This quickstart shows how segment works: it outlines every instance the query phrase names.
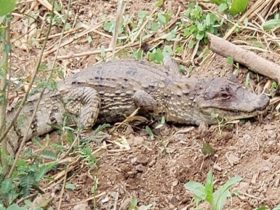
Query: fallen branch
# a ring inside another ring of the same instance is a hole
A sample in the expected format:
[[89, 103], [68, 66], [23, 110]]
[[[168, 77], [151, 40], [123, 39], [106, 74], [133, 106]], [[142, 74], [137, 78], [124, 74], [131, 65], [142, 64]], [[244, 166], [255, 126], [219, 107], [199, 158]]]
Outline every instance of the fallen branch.
[[270, 78], [280, 83], [280, 65], [261, 57], [253, 52], [244, 49], [227, 41], [212, 34], [208, 33], [208, 37], [210, 41], [210, 49], [214, 52], [224, 57], [232, 57], [234, 61], [235, 61], [247, 67], [251, 70], [257, 73], [261, 74]]

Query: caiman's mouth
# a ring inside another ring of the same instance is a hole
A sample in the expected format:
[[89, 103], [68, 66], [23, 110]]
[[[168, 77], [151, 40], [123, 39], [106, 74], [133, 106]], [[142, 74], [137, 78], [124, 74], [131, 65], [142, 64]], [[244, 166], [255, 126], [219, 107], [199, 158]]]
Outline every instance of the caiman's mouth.
[[211, 120], [216, 120], [214, 121], [221, 120], [231, 121], [235, 120], [246, 119], [256, 117], [257, 115], [264, 114], [267, 110], [267, 108], [266, 107], [262, 107], [249, 112], [250, 111], [244, 111], [229, 109], [225, 109], [210, 107], [206, 107], [208, 108], [203, 108], [203, 113], [208, 114], [206, 115], [210, 116]]

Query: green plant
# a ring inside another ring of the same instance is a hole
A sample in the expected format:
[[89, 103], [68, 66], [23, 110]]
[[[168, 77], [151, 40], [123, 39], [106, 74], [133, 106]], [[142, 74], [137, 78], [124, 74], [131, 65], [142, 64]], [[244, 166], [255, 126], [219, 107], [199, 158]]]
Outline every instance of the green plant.
[[183, 22], [183, 34], [186, 38], [190, 37], [192, 39], [189, 43], [189, 48], [193, 48], [196, 42], [199, 41], [206, 40], [207, 38], [207, 32], [214, 33], [212, 34], [217, 34], [218, 30], [220, 26], [218, 18], [214, 14], [210, 13], [205, 13], [199, 5], [191, 3], [185, 11], [184, 13], [184, 17], [187, 18], [187, 21]]
[[[271, 209], [265, 206], [261, 206], [261, 207], [256, 208], [253, 210], [269, 210]], [[272, 209], [273, 210], [280, 210], [280, 204], [277, 205], [277, 206]]]
[[211, 2], [217, 4], [219, 6], [219, 10], [222, 11], [229, 13], [232, 15], [236, 15], [240, 13], [243, 13], [246, 9], [248, 5], [249, 1], [250, 0], [211, 0]]
[[93, 167], [96, 166], [97, 161], [96, 156], [92, 153], [92, 149], [88, 146], [83, 146], [83, 147], [79, 149], [79, 151], [80, 155], [85, 162], [89, 167]]
[[6, 206], [11, 205], [17, 198], [28, 195], [32, 189], [38, 190], [39, 189], [38, 185], [39, 181], [43, 178], [46, 173], [55, 167], [55, 163], [45, 164], [41, 164], [37, 161], [34, 161], [31, 165], [28, 161], [22, 160], [18, 160], [17, 165], [11, 177], [5, 179], [4, 174], [0, 174], [1, 179], [0, 182], [0, 202]]
[[263, 23], [262, 27], [266, 30], [275, 30], [279, 28], [280, 26], [280, 13], [276, 13], [278, 14], [275, 14], [274, 18], [266, 21], [266, 22]]
[[227, 198], [231, 196], [230, 190], [233, 186], [241, 181], [241, 178], [237, 176], [235, 177], [230, 178], [226, 183], [221, 186], [214, 192], [214, 178], [211, 170], [210, 170], [207, 175], [206, 181], [204, 185], [198, 182], [190, 181], [185, 184], [185, 188], [195, 195], [194, 196], [194, 197], [196, 205], [203, 201], [208, 203], [210, 205], [211, 209], [212, 210], [222, 210]]
[[[0, 0], [0, 6], [1, 4], [0, 11], [0, 48], [1, 52], [0, 61], [0, 134], [4, 133], [6, 129], [6, 118], [7, 98], [8, 80], [8, 76], [10, 68], [10, 54], [11, 50], [10, 37], [10, 22], [11, 18], [10, 14], [14, 9], [16, 5], [16, 0]], [[7, 149], [7, 138], [0, 139], [1, 147], [1, 167], [5, 175], [8, 171], [8, 165], [6, 162], [6, 155], [8, 154]]]

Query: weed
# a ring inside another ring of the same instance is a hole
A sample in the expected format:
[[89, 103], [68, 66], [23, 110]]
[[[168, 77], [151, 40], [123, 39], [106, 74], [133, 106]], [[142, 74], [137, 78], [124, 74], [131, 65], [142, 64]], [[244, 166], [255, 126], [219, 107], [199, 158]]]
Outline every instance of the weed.
[[[253, 210], [268, 210], [271, 209], [265, 206], [261, 206], [261, 207], [256, 208]], [[280, 204], [277, 205], [277, 206], [272, 209], [273, 210], [280, 210]]]
[[211, 2], [216, 4], [220, 7], [219, 8], [220, 11], [230, 13], [232, 15], [236, 15], [240, 13], [243, 13], [246, 9], [249, 2], [248, 0], [211, 0]]
[[184, 13], [184, 17], [188, 19], [183, 22], [183, 35], [187, 38], [191, 37], [189, 38], [193, 41], [189, 42], [189, 48], [193, 48], [194, 47], [196, 42], [199, 41], [207, 40], [207, 32], [214, 33], [212, 34], [217, 34], [218, 30], [220, 26], [218, 18], [214, 14], [210, 13], [205, 13], [199, 5], [191, 3], [185, 11]]
[[82, 158], [88, 166], [92, 168], [92, 167], [96, 166], [97, 161], [96, 156], [92, 153], [92, 149], [88, 146], [85, 146], [79, 149], [79, 153]]
[[4, 178], [4, 174], [0, 174], [1, 179], [0, 182], [0, 202], [6, 206], [11, 205], [17, 198], [28, 195], [32, 189], [39, 190], [38, 184], [40, 180], [44, 177], [46, 173], [55, 167], [54, 163], [45, 164], [41, 164], [37, 161], [35, 161], [31, 164], [24, 160], [18, 160], [17, 165], [11, 177], [9, 178]]
[[266, 31], [273, 30], [271, 31], [278, 29], [280, 26], [280, 13], [277, 13], [274, 17], [274, 18], [267, 21], [263, 23], [262, 27], [266, 30], [268, 30]]
[[241, 181], [241, 177], [234, 177], [230, 178], [227, 182], [220, 187], [214, 193], [214, 178], [212, 172], [213, 171], [209, 171], [207, 175], [206, 181], [204, 185], [200, 183], [192, 181], [190, 181], [185, 184], [185, 188], [191, 192], [193, 195], [194, 193], [194, 198], [196, 205], [203, 201], [208, 203], [210, 205], [211, 209], [212, 210], [222, 210], [227, 198], [231, 196], [230, 189], [230, 188]]
[[135, 209], [140, 210], [147, 210], [151, 209], [153, 205], [151, 204], [147, 205], [143, 205], [139, 207], [138, 207], [137, 203], [138, 205], [138, 201], [136, 197], [133, 197], [130, 201], [129, 203], [128, 210], [137, 210]]

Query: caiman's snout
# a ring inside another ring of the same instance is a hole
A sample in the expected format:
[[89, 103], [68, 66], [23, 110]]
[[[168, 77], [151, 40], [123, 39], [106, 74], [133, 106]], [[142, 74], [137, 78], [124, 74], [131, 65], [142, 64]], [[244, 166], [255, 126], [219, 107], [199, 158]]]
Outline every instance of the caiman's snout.
[[268, 105], [270, 100], [269, 97], [263, 94], [258, 97], [258, 101], [255, 108], [257, 109], [255, 110], [264, 110]]

